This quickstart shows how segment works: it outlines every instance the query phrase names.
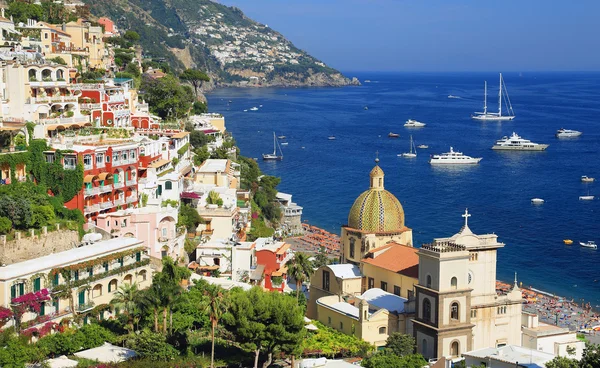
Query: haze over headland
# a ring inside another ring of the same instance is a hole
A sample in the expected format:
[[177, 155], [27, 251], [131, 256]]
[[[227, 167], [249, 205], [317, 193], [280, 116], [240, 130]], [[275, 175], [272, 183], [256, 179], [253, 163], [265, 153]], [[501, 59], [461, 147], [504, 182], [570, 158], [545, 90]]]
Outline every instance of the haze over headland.
[[222, 4], [239, 7], [247, 15], [278, 30], [298, 46], [337, 69], [346, 70], [401, 71], [600, 71], [600, 41], [597, 37], [600, 31], [596, 16], [600, 11], [600, 2], [589, 0], [566, 2], [536, 0], [526, 1], [470, 1], [332, 0], [220, 0]]

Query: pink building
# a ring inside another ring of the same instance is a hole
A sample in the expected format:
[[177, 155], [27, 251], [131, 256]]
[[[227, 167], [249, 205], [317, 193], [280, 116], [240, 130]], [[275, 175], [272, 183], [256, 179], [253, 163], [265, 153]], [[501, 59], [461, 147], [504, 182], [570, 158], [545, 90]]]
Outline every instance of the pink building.
[[266, 290], [283, 292], [286, 285], [287, 273], [286, 263], [290, 259], [291, 255], [289, 252], [290, 244], [282, 242], [271, 242], [264, 244], [256, 244], [256, 249], [255, 253], [256, 261], [256, 270], [263, 273], [262, 274], [263, 285]]
[[150, 256], [158, 259], [169, 256], [175, 259], [179, 258], [182, 254], [186, 233], [184, 229], [180, 231], [176, 228], [178, 209], [168, 206], [166, 207], [145, 207], [129, 210], [123, 210], [99, 215], [97, 219], [97, 227], [109, 233], [114, 237], [133, 237], [142, 240], [145, 246], [148, 248]]
[[104, 26], [105, 37], [106, 36], [111, 36], [115, 33], [115, 29], [114, 22], [108, 18], [104, 17], [102, 17], [98, 19], [97, 23], [103, 26]]

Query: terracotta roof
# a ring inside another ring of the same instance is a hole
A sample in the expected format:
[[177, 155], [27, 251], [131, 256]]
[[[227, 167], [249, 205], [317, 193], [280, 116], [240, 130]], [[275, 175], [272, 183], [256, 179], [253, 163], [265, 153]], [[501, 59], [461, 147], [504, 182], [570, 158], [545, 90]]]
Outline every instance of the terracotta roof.
[[[388, 243], [386, 245], [369, 251], [370, 255], [362, 260], [362, 262], [410, 277], [417, 278], [418, 276], [418, 269], [419, 259], [417, 254], [418, 250], [417, 248], [407, 246], [395, 243]], [[381, 252], [379, 255], [375, 254]]]

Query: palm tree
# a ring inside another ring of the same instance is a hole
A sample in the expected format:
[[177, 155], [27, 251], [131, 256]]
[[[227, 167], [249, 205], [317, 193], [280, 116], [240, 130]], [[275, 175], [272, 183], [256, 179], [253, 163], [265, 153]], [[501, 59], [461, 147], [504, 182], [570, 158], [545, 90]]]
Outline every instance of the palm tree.
[[205, 308], [209, 315], [211, 323], [211, 338], [212, 342], [211, 351], [211, 368], [214, 368], [214, 356], [215, 334], [215, 330], [218, 325], [219, 320], [226, 311], [226, 305], [223, 296], [223, 291], [221, 287], [217, 285], [208, 285], [204, 292], [205, 298]]
[[314, 271], [312, 262], [310, 261], [308, 257], [305, 253], [299, 252], [294, 255], [294, 258], [289, 261], [286, 265], [288, 269], [287, 274], [296, 280], [296, 295], [298, 301], [301, 287], [304, 282], [310, 278]]
[[154, 317], [154, 332], [157, 333], [159, 332], [158, 321], [159, 310], [161, 307], [161, 301], [160, 296], [155, 288], [151, 287], [143, 292], [140, 302], [146, 308], [152, 310]]
[[134, 313], [137, 303], [139, 299], [139, 291], [136, 283], [128, 284], [129, 283], [124, 283], [115, 294], [114, 298], [110, 302], [114, 307], [118, 308], [123, 309], [128, 318], [128, 327], [129, 325], [131, 330], [133, 333], [134, 326], [133, 325]]

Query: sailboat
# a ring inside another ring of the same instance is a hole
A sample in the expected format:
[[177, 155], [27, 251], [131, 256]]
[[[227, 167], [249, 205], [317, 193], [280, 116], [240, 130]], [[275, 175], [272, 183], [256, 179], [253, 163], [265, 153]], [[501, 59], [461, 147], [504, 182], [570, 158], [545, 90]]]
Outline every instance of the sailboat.
[[416, 158], [417, 156], [416, 150], [412, 136], [411, 134], [410, 139], [410, 151], [407, 153], [402, 153], [402, 157], [409, 158]]
[[[275, 134], [275, 132], [273, 132], [274, 146], [274, 150], [272, 154], [270, 153], [266, 154], [262, 154], [263, 160], [281, 160], [283, 159], [283, 155]], [[277, 152], [277, 148], [279, 148], [280, 155], [278, 157]]]
[[[488, 112], [487, 101], [487, 81], [484, 82], [484, 112], [476, 112], [470, 117], [475, 120], [490, 121], [508, 121], [513, 120], [515, 116], [507, 91], [506, 86], [503, 80], [502, 74], [500, 73], [499, 95], [498, 98], [498, 113]], [[503, 102], [506, 106], [507, 110], [503, 116], [502, 110]]]

